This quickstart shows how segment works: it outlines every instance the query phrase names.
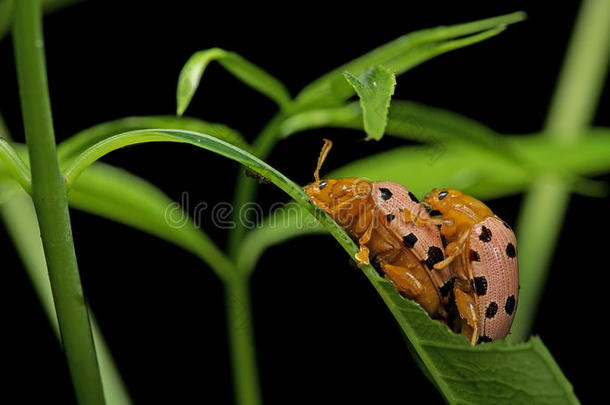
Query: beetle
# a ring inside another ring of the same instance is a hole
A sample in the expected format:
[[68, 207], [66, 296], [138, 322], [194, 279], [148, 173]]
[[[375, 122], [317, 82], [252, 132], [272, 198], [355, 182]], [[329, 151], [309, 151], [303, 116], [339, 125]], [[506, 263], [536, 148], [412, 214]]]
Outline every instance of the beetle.
[[[439, 271], [433, 271], [434, 265], [445, 259], [440, 233], [437, 226], [433, 225], [418, 227], [413, 222], [404, 220], [404, 212], [419, 209], [416, 197], [400, 184], [388, 182], [373, 182], [365, 178], [355, 177], [321, 180], [319, 176], [320, 169], [332, 146], [332, 142], [325, 139], [314, 174], [315, 181], [304, 188], [312, 203], [325, 211], [356, 240], [360, 248], [355, 257], [359, 264], [368, 264], [372, 262], [380, 269], [386, 279], [390, 280], [402, 295], [417, 302], [434, 318], [446, 319], [445, 299], [440, 290], [450, 276], [446, 271], [447, 280], [443, 280]], [[421, 217], [427, 219], [425, 212]]]
[[[454, 280], [453, 295], [462, 325], [462, 333], [469, 337], [472, 344], [486, 342], [503, 338], [509, 333], [515, 314], [518, 301], [519, 285], [518, 263], [516, 238], [510, 226], [494, 214], [490, 208], [475, 198], [453, 189], [433, 189], [423, 200], [422, 206], [431, 212], [432, 218], [442, 217], [441, 232], [448, 242], [446, 249], [447, 257], [441, 262], [435, 264], [436, 269], [450, 268]], [[415, 222], [421, 225], [429, 224], [430, 220], [416, 217]]]

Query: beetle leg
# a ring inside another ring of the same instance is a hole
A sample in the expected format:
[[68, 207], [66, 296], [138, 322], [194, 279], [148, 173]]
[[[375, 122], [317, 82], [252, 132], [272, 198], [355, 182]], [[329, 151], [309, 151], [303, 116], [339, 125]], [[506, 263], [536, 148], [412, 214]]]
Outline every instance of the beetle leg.
[[423, 287], [421, 283], [416, 279], [408, 268], [386, 264], [381, 266], [385, 274], [385, 278], [393, 282], [397, 289], [409, 298], [414, 299], [422, 293]]
[[458, 240], [450, 243], [446, 246], [445, 250], [447, 255], [446, 259], [434, 265], [434, 268], [438, 270], [442, 269], [448, 266], [456, 258], [461, 255], [464, 249], [469, 233], [470, 232], [466, 231], [459, 236]]
[[462, 332], [469, 338], [472, 345], [476, 344], [478, 337], [478, 316], [475, 301], [471, 294], [469, 294], [456, 285], [454, 289], [455, 302], [460, 316], [467, 324], [468, 328], [463, 328]]
[[453, 242], [448, 244], [446, 248], [445, 248], [447, 256], [444, 260], [435, 264], [434, 267], [435, 270], [441, 270], [449, 265], [461, 254], [462, 250], [458, 243]]
[[363, 264], [367, 265], [370, 264], [369, 253], [370, 253], [369, 249], [366, 245], [370, 240], [373, 229], [373, 221], [371, 220], [369, 225], [367, 229], [364, 233], [359, 239], [359, 243], [360, 249], [358, 253], [356, 253], [355, 257], [358, 262], [359, 268]]

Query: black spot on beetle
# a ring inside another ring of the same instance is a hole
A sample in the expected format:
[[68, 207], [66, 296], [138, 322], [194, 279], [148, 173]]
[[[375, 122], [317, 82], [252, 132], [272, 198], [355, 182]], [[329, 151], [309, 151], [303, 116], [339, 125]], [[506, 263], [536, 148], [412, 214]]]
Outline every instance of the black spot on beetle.
[[510, 316], [513, 314], [515, 307], [516, 302], [515, 297], [516, 296], [512, 295], [508, 297], [506, 301], [505, 308], [506, 313]]
[[506, 248], [506, 253], [508, 257], [513, 258], [516, 256], [516, 251], [515, 247], [512, 243], [508, 243], [507, 247]]
[[447, 241], [444, 235], [442, 234], [440, 234], [440, 236], [443, 248], [446, 248], [447, 246]]
[[418, 239], [413, 233], [409, 233], [409, 234], [403, 237], [403, 243], [406, 247], [411, 248], [413, 248], [416, 243], [417, 243]]
[[448, 194], [448, 191], [444, 190], [446, 191], [443, 191], [439, 192], [438, 197], [439, 200], [441, 200], [445, 198]]
[[492, 340], [489, 336], [483, 335], [479, 337], [477, 341], [477, 344], [483, 343], [487, 343], [492, 342]]
[[491, 302], [488, 306], [486, 310], [486, 315], [485, 313], [486, 318], [493, 318], [496, 314], [498, 310], [498, 306], [495, 302]]
[[444, 255], [442, 249], [436, 246], [431, 246], [428, 250], [428, 255], [427, 259], [422, 262], [427, 266], [429, 270], [433, 270], [435, 264], [436, 264], [444, 260]]
[[479, 234], [479, 239], [484, 242], [490, 242], [492, 238], [492, 233], [490, 229], [484, 226], [482, 226], [480, 236]]
[[480, 256], [477, 251], [471, 249], [469, 254], [469, 258], [472, 263], [474, 261], [479, 262], [480, 260]]
[[453, 288], [455, 280], [452, 277], [452, 279], [446, 282], [439, 290], [442, 296], [442, 297], [446, 297]]
[[328, 183], [325, 179], [324, 181], [320, 182], [318, 186], [320, 190], [321, 190], [328, 185]]
[[409, 190], [408, 194], [410, 198], [413, 202], [418, 203], [420, 202], [416, 196], [411, 192]]
[[395, 220], [395, 215], [391, 213], [389, 214], [387, 214], [386, 218], [388, 222], [391, 222], [394, 218]]
[[380, 188], [380, 195], [382, 199], [386, 201], [390, 199], [391, 198], [393, 194], [392, 193], [389, 189], [385, 188]]
[[478, 296], [482, 296], [486, 294], [487, 290], [487, 281], [485, 277], [483, 276], [478, 276], [480, 277], [475, 277], [472, 281], [472, 286]]
[[436, 210], [432, 210], [428, 212], [429, 216], [433, 217], [437, 216], [441, 216], [443, 214], [440, 211]]

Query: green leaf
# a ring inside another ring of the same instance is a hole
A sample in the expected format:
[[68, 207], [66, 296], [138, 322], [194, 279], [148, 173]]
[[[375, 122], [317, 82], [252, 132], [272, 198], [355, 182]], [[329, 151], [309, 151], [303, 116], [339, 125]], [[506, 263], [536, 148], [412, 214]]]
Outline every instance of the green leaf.
[[524, 343], [514, 344], [502, 341], [471, 346], [463, 336], [452, 333], [444, 326], [438, 322], [432, 321], [419, 305], [400, 296], [390, 282], [381, 278], [375, 274], [371, 274], [369, 278], [398, 322], [418, 356], [418, 362], [425, 367], [428, 375], [447, 401], [452, 404], [532, 404], [574, 404], [578, 403], [572, 387], [541, 340], [535, 337]]
[[353, 94], [353, 89], [343, 80], [343, 72], [348, 71], [357, 76], [363, 73], [372, 66], [382, 65], [399, 75], [423, 62], [443, 53], [473, 44], [482, 41], [500, 33], [506, 25], [525, 20], [525, 14], [521, 12], [514, 13], [473, 22], [445, 27], [440, 27], [418, 31], [400, 37], [354, 60], [335, 69], [306, 86], [296, 97], [296, 104], [303, 109], [324, 106], [339, 105]]
[[[375, 181], [395, 181], [405, 185], [417, 195], [423, 195], [433, 187], [447, 187], [456, 188], [484, 200], [511, 195], [524, 191], [536, 178], [550, 172], [563, 174], [565, 179], [575, 175], [596, 175], [610, 171], [610, 132], [607, 128], [590, 131], [587, 138], [568, 144], [554, 141], [542, 136], [505, 136], [507, 143], [518, 154], [528, 161], [538, 162], [537, 172], [533, 173], [518, 162], [508, 159], [500, 159], [485, 148], [456, 142], [437, 143], [428, 146], [401, 147], [355, 161], [336, 170], [323, 177], [333, 178], [353, 176], [367, 177]], [[565, 156], [559, 161], [555, 156]]]
[[239, 132], [222, 124], [211, 123], [191, 117], [159, 116], [132, 116], [118, 119], [102, 123], [81, 131], [61, 143], [58, 147], [58, 154], [60, 162], [64, 164], [94, 144], [113, 135], [131, 130], [159, 128], [175, 128], [207, 133], [247, 150], [251, 148]]
[[89, 168], [70, 189], [69, 198], [71, 207], [85, 211], [149, 233], [185, 249], [196, 255], [211, 267], [221, 279], [226, 279], [233, 270], [233, 266], [211, 239], [203, 232], [178, 203], [173, 201], [150, 183], [124, 170], [103, 164], [97, 163]]
[[383, 135], [386, 126], [391, 97], [394, 92], [394, 88], [396, 83], [395, 76], [391, 71], [381, 66], [377, 66], [368, 70], [358, 78], [349, 72], [344, 73], [345, 78], [355, 90], [360, 99], [364, 128], [369, 138], [380, 140]]
[[[417, 353], [419, 361], [445, 398], [452, 403], [508, 403], [541, 401], [551, 403], [578, 403], [569, 383], [540, 340], [535, 338], [524, 344], [511, 345], [503, 341], [472, 347], [463, 336], [454, 334], [441, 324], [432, 320], [416, 303], [403, 299], [389, 282], [380, 277], [372, 266], [362, 266], [362, 270], [387, 305]], [[152, 131], [133, 131], [114, 136], [93, 146], [75, 159], [65, 177], [73, 181], [88, 166], [103, 155], [123, 146], [145, 142], [177, 142], [186, 143], [209, 150], [238, 162], [269, 179], [289, 195], [305, 210], [314, 216], [335, 238], [353, 259], [359, 249], [347, 234], [325, 213], [310, 203], [308, 197], [300, 187], [275, 169], [249, 153], [212, 136], [187, 131], [169, 130]]]
[[179, 77], [177, 89], [177, 114], [182, 115], [188, 106], [195, 92], [199, 86], [201, 78], [208, 64], [213, 61], [217, 61], [223, 67], [237, 78], [249, 86], [276, 102], [281, 109], [286, 109], [291, 103], [291, 98], [289, 93], [283, 84], [263, 70], [235, 53], [218, 48], [212, 48], [197, 52], [191, 56], [184, 66]]
[[[31, 192], [31, 183], [30, 170], [26, 163], [21, 158], [17, 152], [9, 142], [3, 138], [0, 137], [0, 159], [4, 164], [8, 173], [20, 184], [23, 189], [29, 193]], [[0, 133], [5, 130], [0, 129]]]
[[[505, 155], [507, 145], [502, 136], [480, 123], [462, 115], [443, 109], [411, 101], [392, 99], [389, 111], [385, 134], [428, 144], [449, 141], [461, 141], [486, 146], [493, 150], [500, 151]], [[363, 129], [362, 110], [358, 103], [348, 103], [342, 106], [310, 110], [293, 115], [282, 123], [281, 130], [282, 137], [286, 137], [302, 131], [326, 127], [338, 127], [359, 130]]]

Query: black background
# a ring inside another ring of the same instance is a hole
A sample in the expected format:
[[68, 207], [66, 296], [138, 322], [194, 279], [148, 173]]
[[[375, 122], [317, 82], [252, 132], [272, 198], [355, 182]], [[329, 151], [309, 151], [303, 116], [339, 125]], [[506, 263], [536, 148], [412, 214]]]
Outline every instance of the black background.
[[[395, 97], [419, 101], [468, 115], [503, 133], [529, 133], [541, 129], [579, 3], [546, 4], [520, 1], [464, 6], [403, 2], [398, 5], [367, 4], [338, 6], [289, 3], [272, 8], [224, 3], [179, 2], [152, 4], [148, 2], [88, 1], [45, 17], [45, 38], [50, 90], [57, 139], [62, 141], [75, 132], [101, 122], [130, 115], [174, 114], [175, 86], [181, 66], [194, 51], [216, 46], [235, 51], [283, 81], [293, 94], [317, 76], [401, 34], [426, 27], [464, 22], [518, 10], [525, 10], [530, 18], [489, 41], [430, 60], [399, 78]], [[330, 237], [308, 236], [266, 251], [256, 270], [252, 288], [257, 351], [263, 393], [266, 403], [373, 400], [378, 403], [428, 398], [432, 404], [442, 400], [416, 366], [391, 315], [362, 274], [349, 265], [344, 252]], [[71, 213], [83, 285], [135, 402], [233, 402], [221, 284], [207, 267], [191, 254], [141, 232], [77, 211]], [[584, 402], [592, 401], [597, 384], [592, 366], [599, 358], [603, 338], [598, 325], [606, 319], [607, 300], [602, 293], [605, 265], [606, 238], [595, 233], [609, 224], [604, 211], [608, 200], [573, 196], [533, 332], [541, 336]], [[11, 377], [3, 382], [3, 396], [13, 394], [25, 401], [44, 398], [50, 402], [71, 403], [74, 399], [63, 356], [7, 235], [2, 231], [3, 336], [2, 368], [10, 371]], [[201, 200], [211, 204], [230, 200], [238, 166], [222, 158], [181, 144], [151, 144], [115, 152], [104, 160], [150, 180], [177, 201], [187, 191], [191, 207]], [[235, 127], [250, 141], [275, 111], [275, 105], [213, 64], [208, 69], [187, 114]], [[363, 142], [355, 132], [331, 129], [300, 134], [280, 143], [267, 161], [298, 183], [309, 183], [322, 137], [330, 137], [337, 143], [325, 169], [330, 170], [352, 160], [405, 143], [388, 137], [378, 144]], [[0, 43], [0, 108], [15, 139], [23, 141], [12, 45], [9, 37]], [[490, 202], [495, 212], [513, 225], [521, 199], [520, 195]], [[258, 194], [264, 207], [287, 198], [272, 186], [263, 186]], [[598, 125], [609, 125], [607, 89], [594, 122]], [[204, 219], [203, 227], [223, 247], [227, 232], [214, 228]]]

